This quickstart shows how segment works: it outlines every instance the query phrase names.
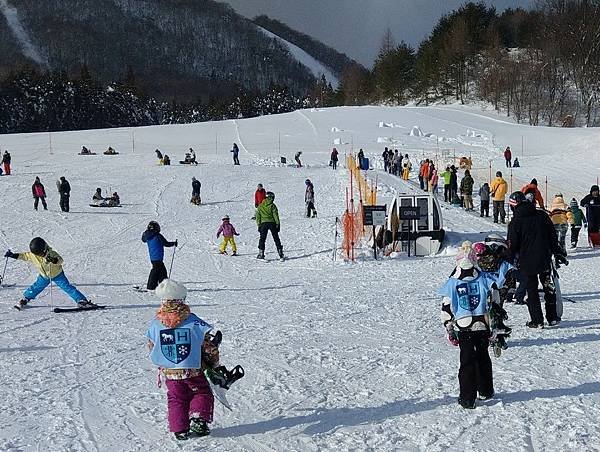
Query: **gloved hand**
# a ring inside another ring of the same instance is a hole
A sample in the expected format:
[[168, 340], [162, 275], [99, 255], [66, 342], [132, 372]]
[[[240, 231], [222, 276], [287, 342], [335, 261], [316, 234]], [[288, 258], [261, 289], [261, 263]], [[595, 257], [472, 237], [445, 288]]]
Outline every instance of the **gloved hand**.
[[51, 263], [56, 264], [58, 263], [58, 259], [59, 258], [55, 257], [46, 256], [46, 259], [45, 259], [47, 263]]
[[176, 239], [175, 243], [175, 247], [178, 247], [178, 240]]
[[218, 234], [217, 233], [216, 238], [219, 239], [220, 235]]
[[559, 254], [555, 255], [555, 263], [557, 268], [559, 268], [561, 264], [563, 264], [567, 266], [569, 265], [569, 262], [566, 256], [562, 254]]
[[9, 250], [5, 253], [4, 257], [6, 258], [10, 258], [17, 259], [19, 255], [18, 253], [13, 253]]

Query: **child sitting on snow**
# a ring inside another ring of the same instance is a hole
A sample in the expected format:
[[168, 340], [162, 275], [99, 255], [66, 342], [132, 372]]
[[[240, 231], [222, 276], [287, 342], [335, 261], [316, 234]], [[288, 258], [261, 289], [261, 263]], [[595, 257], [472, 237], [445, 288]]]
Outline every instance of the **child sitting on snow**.
[[460, 347], [460, 359], [459, 380], [460, 392], [458, 403], [464, 408], [474, 408], [477, 396], [484, 401], [494, 396], [492, 366], [488, 351], [491, 336], [488, 297], [494, 283], [503, 285], [503, 273], [498, 274], [482, 272], [476, 267], [476, 256], [471, 243], [466, 240], [461, 247], [457, 256], [457, 266], [447, 282], [439, 291], [439, 295], [443, 296], [442, 307], [442, 320], [449, 334], [449, 339]]
[[214, 396], [202, 369], [206, 365], [212, 366], [218, 364], [218, 349], [212, 345], [211, 326], [191, 312], [185, 301], [188, 292], [184, 285], [165, 278], [154, 291], [161, 298], [162, 303], [146, 334], [149, 341], [150, 357], [166, 380], [168, 404], [168, 419], [170, 431], [174, 433], [176, 438], [182, 440], [188, 439], [190, 431], [202, 436], [207, 436], [210, 432], [208, 425], [213, 420]]
[[217, 240], [222, 233], [224, 239], [219, 248], [221, 254], [226, 254], [226, 249], [228, 244], [231, 244], [232, 251], [232, 255], [237, 255], [237, 249], [234, 236], [240, 236], [236, 231], [234, 226], [230, 223], [230, 219], [228, 215], [222, 218], [222, 223], [219, 228], [217, 232]]

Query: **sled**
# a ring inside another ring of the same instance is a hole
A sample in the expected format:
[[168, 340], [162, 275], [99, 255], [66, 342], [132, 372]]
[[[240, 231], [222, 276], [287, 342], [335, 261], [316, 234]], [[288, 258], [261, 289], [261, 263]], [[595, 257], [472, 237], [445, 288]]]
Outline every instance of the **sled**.
[[106, 151], [102, 154], [107, 155], [119, 155], [119, 153], [117, 152], [108, 152]]
[[180, 164], [187, 165], [197, 165], [198, 163], [199, 162], [191, 161], [179, 161]]
[[89, 204], [90, 207], [110, 208], [117, 207], [122, 207], [122, 205], [120, 204], [116, 205], [102, 204]]
[[96, 155], [98, 154], [93, 152], [89, 153], [80, 153], [82, 152], [78, 153], [77, 155], [86, 156], [92, 155]]

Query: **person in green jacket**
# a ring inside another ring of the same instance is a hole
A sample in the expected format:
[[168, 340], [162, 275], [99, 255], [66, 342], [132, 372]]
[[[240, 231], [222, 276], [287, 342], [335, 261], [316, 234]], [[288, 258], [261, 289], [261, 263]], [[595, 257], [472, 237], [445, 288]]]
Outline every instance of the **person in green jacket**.
[[570, 203], [570, 208], [567, 212], [567, 217], [568, 221], [571, 225], [571, 249], [576, 248], [578, 243], [579, 233], [582, 227], [587, 227], [587, 222], [585, 216], [583, 212], [579, 207], [577, 200], [573, 197]]
[[277, 207], [274, 203], [275, 196], [273, 192], [267, 192], [266, 197], [257, 208], [256, 213], [256, 221], [260, 235], [258, 247], [259, 249], [258, 259], [265, 259], [265, 242], [269, 231], [270, 231], [279, 255], [281, 259], [284, 259], [283, 248], [279, 237], [280, 225], [280, 221]]
[[452, 201], [451, 196], [451, 186], [450, 182], [451, 174], [450, 168], [448, 165], [445, 170], [445, 171], [440, 174], [439, 173], [439, 177], [443, 178], [444, 182], [444, 201], [446, 202], [450, 202]]

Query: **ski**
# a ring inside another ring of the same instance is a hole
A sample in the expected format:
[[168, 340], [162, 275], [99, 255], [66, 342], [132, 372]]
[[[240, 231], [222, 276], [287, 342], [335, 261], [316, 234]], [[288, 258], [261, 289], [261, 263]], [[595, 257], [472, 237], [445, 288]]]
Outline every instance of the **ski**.
[[133, 290], [137, 292], [144, 293], [151, 292], [151, 291], [141, 286], [137, 285], [136, 285], [132, 287]]
[[56, 313], [77, 312], [92, 311], [104, 309], [107, 307], [104, 305], [96, 305], [95, 307], [85, 308], [73, 307], [75, 308], [63, 308], [57, 307], [53, 309], [53, 312]]

